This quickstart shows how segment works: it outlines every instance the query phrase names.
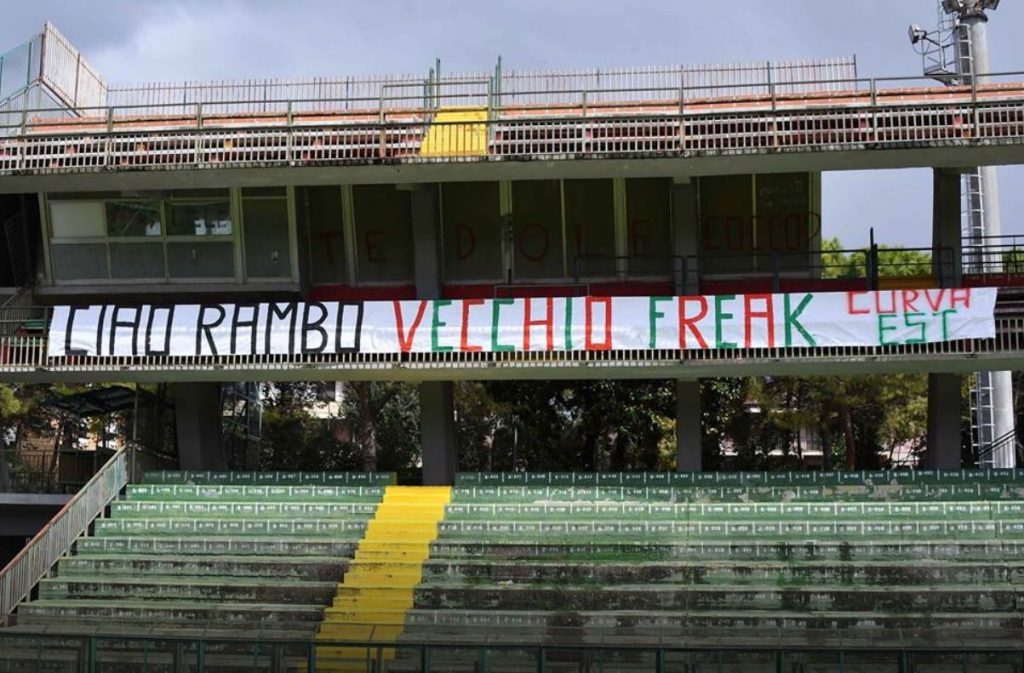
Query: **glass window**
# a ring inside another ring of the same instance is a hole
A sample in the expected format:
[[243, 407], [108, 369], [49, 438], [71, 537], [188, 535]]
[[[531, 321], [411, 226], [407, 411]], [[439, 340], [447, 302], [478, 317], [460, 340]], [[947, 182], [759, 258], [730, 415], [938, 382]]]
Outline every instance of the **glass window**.
[[630, 179], [625, 180], [627, 208], [627, 244], [630, 274], [636, 275], [669, 274], [673, 266], [671, 232], [671, 185], [669, 180], [660, 178]]
[[335, 185], [326, 187], [310, 187], [305, 190], [307, 197], [307, 219], [308, 223], [311, 278], [314, 285], [333, 284], [348, 282], [342, 210], [341, 189]]
[[234, 242], [213, 243], [199, 242], [167, 242], [167, 255], [169, 275], [174, 278], [230, 279], [234, 277]]
[[245, 198], [243, 202], [243, 212], [246, 270], [246, 275], [251, 278], [272, 278], [287, 277], [291, 275], [290, 241], [287, 200], [282, 198]]
[[133, 243], [110, 243], [110, 254], [111, 276], [116, 279], [164, 279], [164, 251], [163, 246], [160, 242], [150, 243]]
[[413, 281], [413, 246], [411, 196], [409, 191], [396, 189], [394, 185], [358, 185], [353, 188], [356, 260], [357, 264], [357, 281], [364, 283], [409, 283]]
[[575, 273], [574, 265], [579, 257], [580, 272], [582, 277], [603, 276], [614, 274], [615, 270], [614, 256], [616, 251], [615, 238], [615, 216], [613, 182], [610, 178], [598, 180], [566, 180], [564, 184], [565, 198], [565, 212], [568, 254], [571, 272]]
[[106, 229], [106, 218], [103, 201], [51, 201], [49, 205], [52, 234], [54, 238], [71, 238], [104, 237]]
[[751, 175], [701, 177], [699, 181], [699, 192], [701, 267], [702, 273], [727, 273], [748, 272], [756, 268], [753, 253], [753, 188]]
[[230, 212], [230, 204], [228, 198], [223, 199], [196, 201], [172, 201], [168, 203], [169, 222], [168, 231], [169, 236], [231, 236], [233, 229]]
[[160, 204], [156, 201], [107, 201], [106, 206], [107, 235], [111, 237], [161, 237], [161, 223]]
[[565, 277], [561, 196], [561, 185], [559, 180], [535, 180], [512, 182], [512, 192], [515, 275], [516, 279], [553, 279]]
[[505, 277], [502, 249], [502, 220], [500, 210], [499, 186], [497, 182], [464, 182], [442, 184], [442, 203], [444, 242], [445, 279], [456, 281], [469, 281], [500, 280]]
[[59, 244], [51, 246], [52, 261], [56, 281], [93, 280], [104, 280], [108, 279], [107, 247], [105, 243], [80, 243], [78, 244]]
[[778, 265], [781, 270], [807, 269], [809, 261], [808, 253], [811, 247], [812, 227], [817, 221], [810, 213], [810, 176], [805, 172], [756, 175], [757, 214], [755, 231], [757, 251], [778, 254]]

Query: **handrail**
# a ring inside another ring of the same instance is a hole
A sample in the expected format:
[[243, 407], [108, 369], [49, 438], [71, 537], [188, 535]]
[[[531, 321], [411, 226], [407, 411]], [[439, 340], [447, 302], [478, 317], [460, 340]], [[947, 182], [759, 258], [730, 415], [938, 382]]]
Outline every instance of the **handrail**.
[[107, 461], [74, 497], [64, 506], [0, 572], [0, 624], [4, 623], [17, 605], [29, 595], [32, 589], [71, 548], [73, 544], [87, 529], [92, 522], [120, 492], [128, 482], [128, 452], [122, 447]]

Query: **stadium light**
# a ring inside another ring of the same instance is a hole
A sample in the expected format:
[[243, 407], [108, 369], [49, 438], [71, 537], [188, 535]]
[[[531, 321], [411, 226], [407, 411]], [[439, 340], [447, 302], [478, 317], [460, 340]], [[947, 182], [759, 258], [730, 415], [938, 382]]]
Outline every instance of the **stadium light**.
[[935, 42], [929, 35], [928, 31], [927, 31], [917, 24], [911, 24], [908, 29], [908, 36], [912, 45], [916, 45], [923, 40], [926, 40], [930, 42]]

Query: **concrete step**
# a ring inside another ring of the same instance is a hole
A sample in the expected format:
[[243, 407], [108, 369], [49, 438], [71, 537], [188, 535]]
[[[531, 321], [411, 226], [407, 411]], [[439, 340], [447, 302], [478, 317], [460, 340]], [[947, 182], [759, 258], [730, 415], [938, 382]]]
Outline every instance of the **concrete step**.
[[38, 600], [23, 604], [17, 608], [18, 624], [31, 623], [31, 618], [43, 618], [48, 623], [66, 618], [77, 619], [88, 617], [110, 619], [133, 620], [138, 624], [149, 626], [185, 622], [198, 625], [231, 624], [265, 624], [306, 622], [314, 624], [319, 623], [323, 610], [323, 605], [238, 603], [204, 603], [192, 601], [91, 599]]
[[733, 584], [740, 585], [891, 585], [991, 584], [1024, 585], [1024, 562], [959, 562], [929, 561], [913, 563], [886, 561], [756, 561], [598, 562], [516, 562], [497, 560], [468, 559], [464, 560], [429, 560], [423, 565], [422, 580], [426, 585], [507, 583], [522, 584], [541, 583], [606, 587], [624, 584], [673, 585]]
[[190, 501], [164, 501], [124, 500], [112, 502], [111, 517], [120, 519], [135, 518], [221, 518], [250, 519], [257, 518], [324, 519], [337, 518], [363, 520], [371, 518], [379, 506], [375, 502], [326, 502], [304, 503], [272, 502]]
[[146, 471], [141, 481], [148, 484], [221, 485], [309, 485], [340, 486], [344, 485], [383, 486], [395, 484], [396, 476], [394, 472], [292, 472], [270, 471]]
[[560, 503], [472, 503], [447, 505], [446, 522], [488, 520], [511, 521], [567, 521], [575, 519], [621, 521], [673, 521], [762, 520], [771, 522], [787, 520], [847, 520], [851, 521], [926, 520], [1019, 520], [1024, 518], [1024, 501], [999, 502], [993, 501], [970, 501], [950, 502], [930, 502], [726, 503], [661, 503], [639, 502], [599, 503], [578, 502]]
[[355, 552], [358, 542], [355, 538], [334, 539], [319, 537], [286, 538], [261, 536], [197, 538], [193, 537], [114, 535], [81, 538], [76, 544], [76, 553], [82, 557], [97, 554], [113, 554], [130, 555], [143, 554], [178, 557], [216, 555], [251, 556], [279, 555], [287, 558], [326, 556], [349, 557]]
[[431, 560], [462, 560], [466, 559], [503, 560], [516, 563], [545, 560], [606, 562], [681, 561], [760, 561], [771, 560], [794, 561], [891, 561], [902, 563], [925, 560], [937, 560], [995, 562], [1024, 560], [1024, 541], [989, 539], [974, 540], [819, 540], [797, 541], [778, 540], [768, 541], [677, 541], [585, 540], [581, 541], [537, 540], [512, 540], [478, 541], [443, 539], [431, 543]]
[[452, 502], [458, 504], [479, 503], [567, 503], [634, 502], [689, 503], [874, 502], [939, 501], [983, 501], [1020, 500], [1024, 495], [1024, 484], [1015, 481], [999, 482], [924, 483], [908, 485], [874, 485], [758, 486], [736, 485], [704, 486], [657, 486], [635, 487], [603, 486], [478, 486], [453, 488]]
[[895, 614], [936, 611], [954, 612], [1017, 612], [1024, 603], [1024, 586], [992, 585], [946, 585], [939, 587], [871, 586], [833, 586], [795, 587], [704, 585], [668, 587], [653, 585], [621, 585], [609, 587], [528, 585], [498, 586], [440, 586], [420, 585], [415, 592], [415, 606], [419, 609], [461, 608], [468, 609], [594, 611], [756, 610], [852, 612], [883, 612]]
[[39, 587], [39, 598], [44, 599], [115, 599], [128, 597], [132, 600], [165, 600], [176, 601], [191, 600], [205, 602], [262, 603], [324, 605], [330, 602], [337, 586], [336, 582], [314, 582], [273, 578], [264, 579], [187, 576], [131, 578], [93, 576], [81, 576], [41, 580]]
[[1024, 539], [1024, 521], [960, 520], [870, 521], [866, 522], [825, 520], [793, 521], [745, 520], [720, 522], [692, 521], [599, 521], [574, 519], [559, 521], [444, 521], [439, 526], [438, 538], [443, 539], [508, 540], [517, 539], [558, 539], [563, 542], [587, 542], [597, 540], [677, 540], [702, 539], [707, 541], [764, 540], [808, 540], [831, 539], [846, 541], [908, 539], [930, 540], [975, 538], [980, 539], [1002, 538]]
[[888, 484], [953, 483], [972, 481], [1024, 481], [1024, 469], [979, 468], [954, 470], [930, 470], [791, 471], [689, 472], [546, 472], [458, 473], [455, 487], [511, 485], [620, 486], [727, 485], [743, 484], [748, 485]]
[[86, 576], [105, 576], [123, 578], [147, 577], [145, 578], [184, 576], [257, 578], [267, 578], [279, 581], [299, 580], [312, 581], [340, 581], [348, 567], [349, 560], [335, 556], [288, 557], [272, 556], [178, 556], [152, 554], [148, 555], [134, 554], [130, 555], [97, 553], [67, 557], [60, 560], [58, 566], [58, 576], [62, 578]]
[[749, 639], [744, 629], [769, 630], [778, 638], [779, 630], [829, 632], [835, 637], [855, 637], [860, 630], [896, 632], [894, 628], [926, 633], [944, 629], [960, 633], [1017, 634], [1024, 625], [1024, 617], [1019, 611], [1001, 612], [910, 612], [902, 613], [739, 609], [741, 610], [656, 611], [603, 609], [595, 611], [467, 609], [458, 608], [426, 609], [416, 607], [406, 613], [406, 635], [411, 641], [428, 632], [439, 638], [444, 634], [461, 634], [461, 638], [470, 640], [488, 636], [494, 641], [526, 642], [553, 633], [552, 629], [581, 629], [606, 638], [627, 637], [634, 639], [689, 638], [694, 629], [706, 629], [722, 640], [732, 632]]
[[380, 502], [386, 489], [382, 486], [257, 486], [235, 485], [129, 484], [126, 488], [126, 500], [131, 501], [196, 501], [209, 502], [214, 501], [267, 503], [274, 502], [303, 503], [320, 503], [324, 502], [353, 503]]
[[257, 520], [213, 518], [209, 519], [161, 518], [140, 518], [136, 519], [100, 519], [95, 522], [95, 536], [102, 537], [107, 535], [122, 536], [187, 536], [192, 535], [200, 537], [261, 536], [302, 537], [337, 539], [358, 539], [363, 536], [367, 520], [343, 519], [278, 520], [271, 519]]

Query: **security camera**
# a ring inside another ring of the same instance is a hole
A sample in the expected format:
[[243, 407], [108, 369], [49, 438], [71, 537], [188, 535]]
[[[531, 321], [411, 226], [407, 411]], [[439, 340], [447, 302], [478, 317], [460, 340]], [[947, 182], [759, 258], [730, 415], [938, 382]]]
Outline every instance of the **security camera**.
[[927, 38], [928, 34], [922, 27], [916, 24], [911, 24], [908, 29], [908, 36], [912, 45], [916, 45], [923, 39]]

